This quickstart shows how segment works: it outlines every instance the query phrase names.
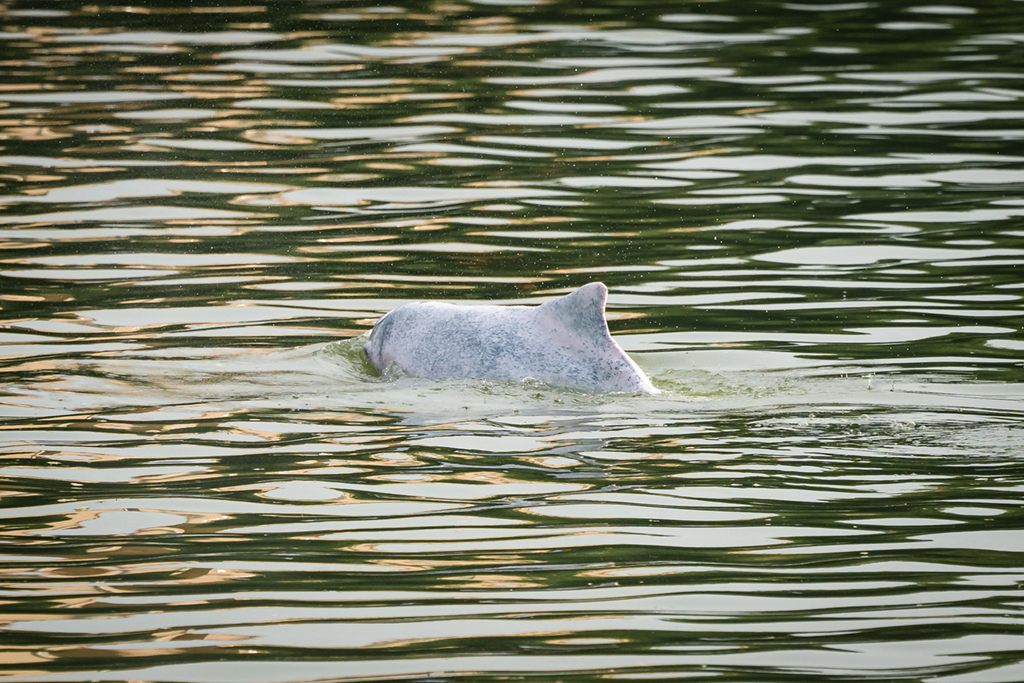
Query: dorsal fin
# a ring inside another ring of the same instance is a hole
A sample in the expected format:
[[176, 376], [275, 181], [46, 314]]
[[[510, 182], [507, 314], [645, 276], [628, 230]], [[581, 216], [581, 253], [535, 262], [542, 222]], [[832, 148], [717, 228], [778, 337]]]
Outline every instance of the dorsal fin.
[[541, 307], [567, 328], [580, 331], [587, 331], [594, 335], [600, 330], [605, 336], [609, 335], [604, 312], [608, 289], [602, 282], [593, 282], [581, 287], [572, 293], [545, 303]]

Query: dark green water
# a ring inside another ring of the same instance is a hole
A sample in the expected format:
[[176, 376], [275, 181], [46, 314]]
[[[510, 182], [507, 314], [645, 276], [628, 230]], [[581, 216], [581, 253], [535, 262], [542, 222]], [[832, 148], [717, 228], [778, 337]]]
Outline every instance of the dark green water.
[[[721, 2], [636, 3], [503, 0], [377, 6], [344, 1], [238, 5], [204, 1], [126, 5], [0, 1], [0, 671], [7, 680], [286, 683], [310, 680], [824, 682], [1018, 683], [1024, 679], [1024, 2], [981, 0], [969, 4]], [[360, 338], [383, 312], [417, 298], [538, 303], [596, 279], [608, 284], [611, 331], [664, 392], [659, 396], [591, 395], [530, 383], [376, 378], [365, 363]]]

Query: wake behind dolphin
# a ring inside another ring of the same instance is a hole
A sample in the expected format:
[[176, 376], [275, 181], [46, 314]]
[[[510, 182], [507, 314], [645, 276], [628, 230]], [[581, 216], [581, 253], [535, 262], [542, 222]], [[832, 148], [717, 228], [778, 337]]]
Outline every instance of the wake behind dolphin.
[[408, 375], [429, 378], [472, 378], [515, 381], [531, 378], [551, 384], [592, 391], [660, 393], [636, 364], [611, 337], [604, 316], [607, 288], [603, 283], [595, 282], [583, 286], [570, 294], [537, 306], [458, 305], [435, 302], [417, 302], [404, 305], [380, 318], [373, 328], [364, 349], [376, 370], [383, 373], [396, 366]]

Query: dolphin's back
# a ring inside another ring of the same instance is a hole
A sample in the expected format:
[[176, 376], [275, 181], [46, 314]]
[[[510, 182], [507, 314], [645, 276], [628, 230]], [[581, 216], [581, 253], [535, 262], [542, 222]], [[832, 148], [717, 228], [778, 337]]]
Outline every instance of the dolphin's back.
[[374, 367], [383, 374], [396, 366], [409, 375], [432, 378], [459, 377], [515, 381], [531, 378], [554, 384], [588, 390], [619, 392], [657, 392], [645, 375], [610, 336], [604, 316], [606, 289], [602, 283], [591, 283], [566, 296], [538, 306], [466, 306], [435, 302], [418, 302], [405, 305], [385, 315], [375, 324], [365, 348]]

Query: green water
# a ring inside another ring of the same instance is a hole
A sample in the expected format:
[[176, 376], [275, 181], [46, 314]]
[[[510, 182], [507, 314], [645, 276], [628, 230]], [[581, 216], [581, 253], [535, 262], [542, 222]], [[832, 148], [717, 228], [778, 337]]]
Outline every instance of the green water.
[[[287, 683], [302, 681], [916, 681], [932, 683], [1016, 683], [1024, 679], [1024, 338], [1021, 301], [1024, 294], [1024, 2], [1004, 0], [957, 5], [775, 2], [581, 3], [516, 0], [438, 3], [297, 2], [236, 6], [205, 1], [124, 5], [0, 1], [0, 671], [8, 680]], [[539, 303], [595, 280], [608, 284], [610, 330], [662, 391], [658, 396], [594, 395], [537, 384], [376, 377], [360, 348], [380, 314], [413, 299]]]

